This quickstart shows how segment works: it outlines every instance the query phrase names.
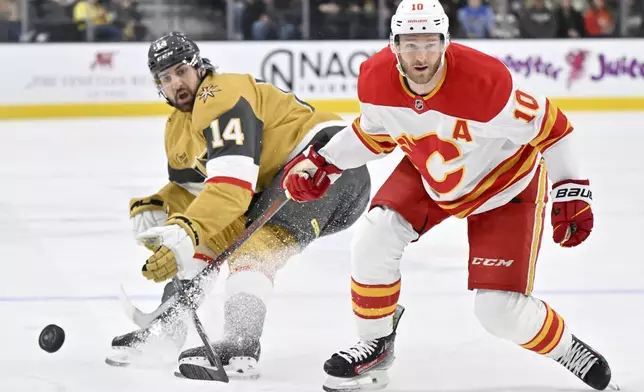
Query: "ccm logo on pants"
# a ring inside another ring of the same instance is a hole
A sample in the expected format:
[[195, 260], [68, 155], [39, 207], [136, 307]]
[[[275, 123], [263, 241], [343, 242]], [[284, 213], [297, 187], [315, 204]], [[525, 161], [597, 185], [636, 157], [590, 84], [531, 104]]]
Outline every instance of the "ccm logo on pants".
[[498, 267], [502, 266], [506, 267], [510, 267], [514, 261], [514, 260], [493, 259], [485, 258], [479, 258], [475, 257], [472, 261], [473, 266], [474, 265], [478, 265]]

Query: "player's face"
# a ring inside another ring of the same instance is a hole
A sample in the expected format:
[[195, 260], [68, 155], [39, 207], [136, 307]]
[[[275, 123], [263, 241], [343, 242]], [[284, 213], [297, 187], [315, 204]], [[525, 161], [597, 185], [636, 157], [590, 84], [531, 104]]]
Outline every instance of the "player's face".
[[169, 68], [159, 73], [158, 78], [161, 84], [162, 89], [165, 95], [176, 108], [182, 111], [187, 112], [191, 111], [200, 81], [197, 70], [188, 64], [180, 63]]
[[442, 54], [443, 45], [439, 34], [400, 34], [397, 49], [403, 69], [409, 78], [414, 82], [418, 84], [425, 84], [429, 82], [438, 69]]

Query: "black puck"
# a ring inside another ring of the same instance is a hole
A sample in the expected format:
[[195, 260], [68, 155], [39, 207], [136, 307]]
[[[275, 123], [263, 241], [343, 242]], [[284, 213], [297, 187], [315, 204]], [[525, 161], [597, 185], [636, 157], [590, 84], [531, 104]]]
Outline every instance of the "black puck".
[[50, 353], [53, 353], [59, 350], [63, 344], [65, 339], [65, 334], [63, 329], [56, 325], [52, 324], [45, 327], [42, 331], [39, 337], [39, 345], [41, 349]]

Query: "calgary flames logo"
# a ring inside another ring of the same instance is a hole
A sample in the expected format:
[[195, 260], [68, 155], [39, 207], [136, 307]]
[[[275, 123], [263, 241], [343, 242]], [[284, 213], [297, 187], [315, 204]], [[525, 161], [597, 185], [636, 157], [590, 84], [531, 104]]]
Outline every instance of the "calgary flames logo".
[[397, 138], [397, 142], [402, 149], [427, 182], [436, 193], [443, 194], [453, 191], [460, 183], [464, 174], [464, 169], [460, 166], [453, 170], [447, 169], [432, 175], [430, 167], [430, 162], [436, 160], [435, 155], [441, 160], [444, 165], [458, 159], [462, 156], [460, 149], [453, 141], [441, 139], [435, 132], [417, 137], [412, 135], [403, 134]]

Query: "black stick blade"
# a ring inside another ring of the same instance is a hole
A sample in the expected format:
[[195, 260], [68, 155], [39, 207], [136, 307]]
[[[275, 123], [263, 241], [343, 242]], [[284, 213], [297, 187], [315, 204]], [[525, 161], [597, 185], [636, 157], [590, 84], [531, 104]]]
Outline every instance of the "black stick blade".
[[179, 371], [185, 378], [199, 380], [213, 381], [217, 381], [227, 383], [229, 382], [229, 378], [224, 368], [220, 367], [216, 369], [214, 368], [206, 367], [194, 364], [184, 364], [179, 364]]

